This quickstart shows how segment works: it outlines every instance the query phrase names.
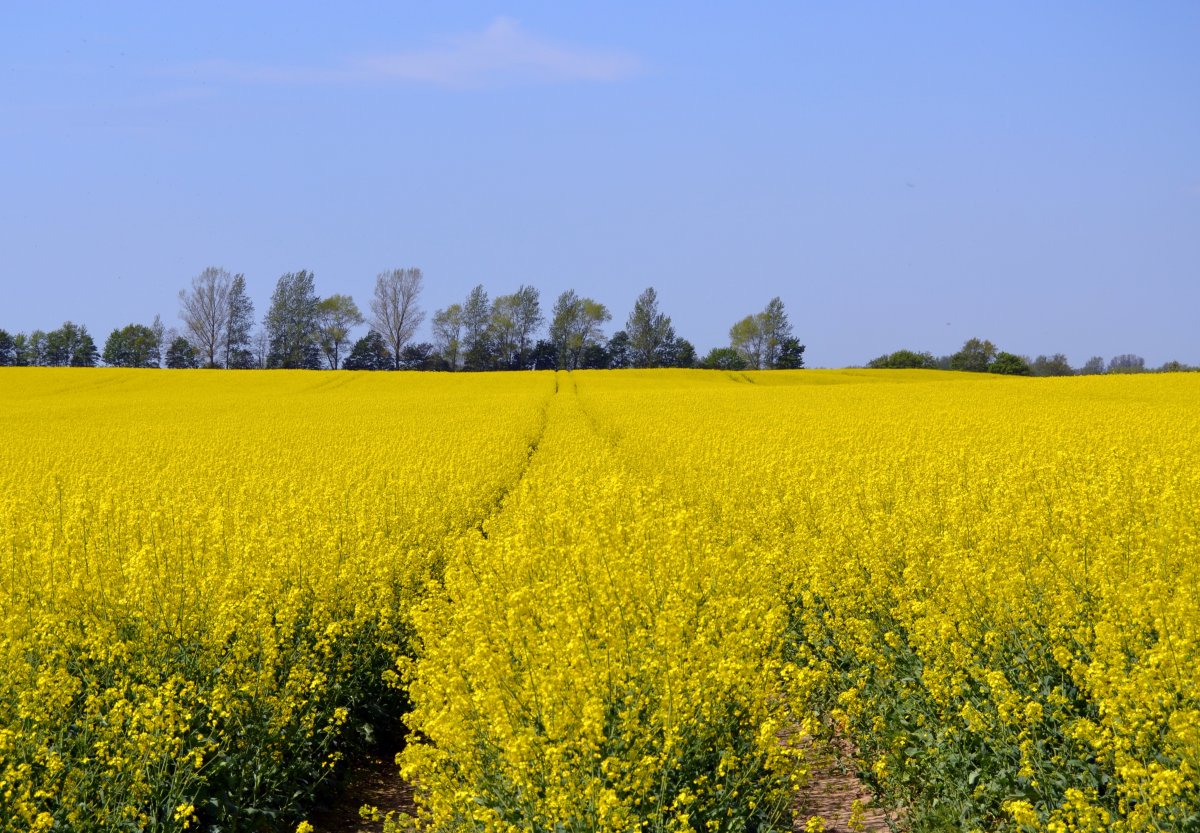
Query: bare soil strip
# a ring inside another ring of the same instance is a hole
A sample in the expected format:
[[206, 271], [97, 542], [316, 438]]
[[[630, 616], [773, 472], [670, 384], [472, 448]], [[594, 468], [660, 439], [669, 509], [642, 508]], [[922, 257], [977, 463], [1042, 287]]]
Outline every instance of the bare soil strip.
[[[400, 779], [393, 757], [373, 754], [364, 757], [352, 765], [345, 779], [343, 789], [326, 804], [315, 811], [311, 819], [316, 833], [381, 833], [383, 822], [371, 822], [360, 818], [359, 810], [364, 804], [376, 807], [384, 814], [391, 811], [409, 812], [413, 810], [413, 788]], [[811, 781], [796, 796], [794, 829], [803, 831], [810, 817], [818, 815], [822, 817], [826, 833], [887, 833], [890, 829], [884, 812], [871, 806], [871, 795], [863, 783], [831, 754], [814, 765]], [[850, 827], [853, 805], [857, 799], [865, 805], [860, 827]]]
[[[828, 833], [885, 833], [891, 830], [885, 813], [872, 805], [872, 795], [859, 778], [831, 755], [827, 760], [821, 761], [814, 768], [809, 783], [800, 790], [796, 797], [794, 830], [805, 831], [808, 820], [814, 816], [820, 816], [824, 823], [824, 830]], [[858, 825], [851, 827], [854, 801], [860, 801], [863, 806]]]
[[382, 816], [390, 812], [411, 812], [414, 808], [412, 787], [401, 779], [393, 755], [369, 754], [351, 764], [340, 791], [324, 805], [316, 809], [310, 819], [316, 833], [381, 833], [384, 823], [365, 820], [359, 814], [360, 807], [368, 805], [378, 808]]

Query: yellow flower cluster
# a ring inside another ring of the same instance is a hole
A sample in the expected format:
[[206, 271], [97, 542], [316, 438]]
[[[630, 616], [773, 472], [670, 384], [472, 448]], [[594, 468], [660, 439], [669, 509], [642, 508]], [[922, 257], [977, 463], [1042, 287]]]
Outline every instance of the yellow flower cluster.
[[400, 764], [418, 788], [418, 821], [431, 828], [488, 831], [764, 830], [790, 828], [793, 790], [808, 776], [801, 737], [846, 736], [883, 804], [900, 808], [912, 829], [1183, 831], [1200, 827], [1200, 376], [1182, 375], [1025, 379], [917, 371], [648, 371], [504, 374], [213, 373], [0, 368], [0, 829], [251, 829], [300, 821], [299, 803], [373, 723], [403, 716], [414, 732]]
[[[406, 753], [406, 771], [425, 788], [427, 821], [490, 830], [672, 828], [743, 829], [721, 814], [735, 791], [714, 789], [711, 780], [734, 767], [758, 807], [770, 807], [782, 780], [803, 778], [803, 760], [771, 757], [789, 723], [811, 732], [814, 716], [853, 739], [872, 786], [917, 829], [1191, 830], [1200, 819], [1200, 410], [1200, 379], [1194, 376], [1037, 380], [914, 372], [705, 373], [656, 371], [562, 375], [544, 438], [529, 470], [481, 540], [468, 541], [418, 622], [426, 650], [410, 671], [415, 709], [409, 722], [428, 740]], [[720, 749], [715, 759], [680, 759], [676, 749]], [[740, 714], [758, 728], [759, 745], [750, 745]]]
[[187, 828], [257, 829], [301, 812], [296, 797], [310, 794], [346, 749], [401, 711], [404, 694], [386, 683], [399, 657], [409, 654], [412, 604], [446, 556], [446, 542], [479, 524], [523, 469], [554, 380], [538, 375], [514, 385], [497, 378], [441, 379], [419, 374], [228, 373], [5, 368], [0, 380], [0, 830], [181, 830]]
[[421, 787], [424, 821], [437, 829], [626, 831], [634, 829], [731, 831], [790, 828], [789, 799], [804, 772], [798, 748], [781, 740], [780, 732], [797, 722], [789, 705], [789, 685], [797, 676], [781, 654], [787, 623], [778, 555], [769, 543], [713, 526], [707, 506], [677, 489], [670, 469], [660, 473], [619, 437], [622, 426], [588, 409], [586, 391], [599, 391], [619, 405], [627, 386], [608, 387], [594, 374], [563, 374], [529, 469], [479, 536], [465, 538], [446, 572], [444, 591], [431, 595], [415, 619], [423, 650], [409, 673], [414, 710], [408, 721], [424, 741], [410, 744], [402, 757], [404, 772]]

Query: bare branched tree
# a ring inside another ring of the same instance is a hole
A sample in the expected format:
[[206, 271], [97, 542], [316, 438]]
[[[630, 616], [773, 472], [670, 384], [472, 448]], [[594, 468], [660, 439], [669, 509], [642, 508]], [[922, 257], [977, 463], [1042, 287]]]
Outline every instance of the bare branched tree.
[[217, 359], [222, 350], [229, 318], [229, 308], [232, 277], [226, 269], [210, 267], [192, 279], [191, 291], [181, 289], [179, 295], [181, 306], [180, 315], [190, 342], [196, 346], [207, 366], [212, 367], [218, 366]]
[[395, 369], [399, 369], [400, 358], [403, 348], [413, 337], [425, 315], [417, 303], [422, 287], [422, 273], [418, 267], [395, 269], [380, 273], [377, 277], [373, 298], [370, 303], [371, 314], [369, 320], [370, 327], [380, 333], [390, 348], [395, 364]]

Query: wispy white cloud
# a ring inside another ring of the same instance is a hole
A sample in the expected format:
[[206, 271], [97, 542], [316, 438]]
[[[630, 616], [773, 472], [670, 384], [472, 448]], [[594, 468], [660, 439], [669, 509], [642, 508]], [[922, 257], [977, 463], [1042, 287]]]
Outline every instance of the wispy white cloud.
[[481, 32], [447, 38], [428, 48], [354, 57], [337, 66], [323, 67], [249, 64], [220, 60], [190, 65], [188, 74], [240, 82], [294, 84], [399, 82], [457, 88], [471, 88], [570, 82], [575, 81], [608, 82], [625, 79], [639, 73], [641, 65], [637, 58], [625, 52], [597, 49], [558, 43], [527, 32], [513, 19], [499, 17]]

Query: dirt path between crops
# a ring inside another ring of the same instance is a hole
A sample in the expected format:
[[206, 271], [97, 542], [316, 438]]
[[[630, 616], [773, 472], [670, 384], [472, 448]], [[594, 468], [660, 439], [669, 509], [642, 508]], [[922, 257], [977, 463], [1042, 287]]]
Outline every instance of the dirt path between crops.
[[370, 754], [351, 764], [346, 775], [342, 791], [323, 806], [316, 809], [310, 819], [316, 833], [382, 833], [383, 820], [373, 822], [362, 818], [359, 811], [364, 805], [376, 806], [382, 815], [391, 812], [411, 812], [414, 808], [412, 787], [401, 779], [393, 755]]
[[[376, 806], [381, 812], [411, 812], [414, 808], [412, 787], [400, 779], [392, 756], [370, 755], [354, 764], [347, 774], [343, 791], [313, 814], [311, 821], [316, 833], [381, 833], [384, 824], [361, 819], [358, 809], [364, 805]], [[870, 793], [859, 779], [833, 756], [827, 756], [815, 765], [811, 782], [797, 794], [794, 830], [803, 831], [811, 816], [821, 815], [826, 833], [855, 833], [850, 825], [853, 802], [860, 799], [865, 807], [858, 830], [867, 833], [885, 833], [890, 830], [883, 812], [870, 806]]]
[[[794, 830], [803, 831], [810, 817], [819, 816], [824, 820], [824, 830], [828, 833], [851, 833], [856, 830], [865, 833], [885, 833], [891, 830], [885, 812], [872, 806], [872, 794], [849, 766], [847, 757], [824, 754], [815, 761], [810, 782], [798, 792], [794, 808], [795, 815]], [[851, 826], [855, 801], [861, 802], [862, 810], [858, 825]]]

